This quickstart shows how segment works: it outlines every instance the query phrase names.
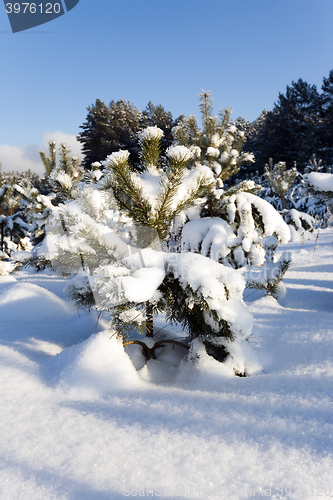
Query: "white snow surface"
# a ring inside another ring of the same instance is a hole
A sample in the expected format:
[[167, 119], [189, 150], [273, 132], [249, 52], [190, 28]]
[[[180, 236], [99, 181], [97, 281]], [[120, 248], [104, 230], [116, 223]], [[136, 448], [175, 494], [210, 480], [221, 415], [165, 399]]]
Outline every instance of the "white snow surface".
[[129, 301], [136, 302], [145, 302], [151, 299], [165, 277], [164, 269], [151, 267], [152, 268], [143, 268], [136, 270], [132, 276], [126, 276], [121, 279], [122, 286], [126, 297]]
[[[327, 229], [320, 232], [319, 239], [286, 245], [281, 249], [293, 252], [293, 264], [285, 275], [286, 296], [278, 301], [270, 297], [262, 297], [260, 291], [246, 290], [243, 297], [256, 321], [248, 341], [232, 345], [232, 353], [241, 365], [244, 359], [254, 367], [252, 376], [244, 378], [233, 376], [227, 362], [222, 365], [199, 349], [200, 358], [196, 364], [183, 362], [183, 349], [162, 348], [157, 353], [157, 359], [145, 363], [137, 344], [124, 349], [94, 312], [79, 312], [62, 297], [65, 280], [50, 272], [35, 273], [25, 270], [0, 278], [0, 353], [1, 359], [0, 466], [0, 498], [4, 500], [119, 500], [125, 497], [156, 497], [168, 499], [220, 499], [237, 500], [270, 498], [277, 499], [328, 500], [333, 494], [333, 327], [333, 230]], [[159, 335], [184, 336], [176, 327], [159, 331]], [[157, 330], [166, 326], [162, 316], [156, 323]]]
[[320, 191], [332, 191], [333, 193], [333, 174], [328, 173], [316, 172], [312, 172], [306, 176], [307, 181], [317, 190]]

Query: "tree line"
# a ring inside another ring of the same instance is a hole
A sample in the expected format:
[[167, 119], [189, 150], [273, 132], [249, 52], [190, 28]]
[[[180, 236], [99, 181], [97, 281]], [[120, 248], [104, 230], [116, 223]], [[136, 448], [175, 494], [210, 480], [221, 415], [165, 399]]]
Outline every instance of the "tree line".
[[[321, 92], [315, 86], [301, 79], [287, 86], [285, 93], [280, 93], [271, 111], [264, 110], [256, 120], [249, 122], [242, 118], [236, 118], [235, 123], [239, 129], [244, 131], [246, 139], [242, 150], [253, 152], [256, 163], [243, 166], [238, 176], [243, 178], [246, 173], [252, 175], [256, 170], [262, 175], [270, 158], [276, 163], [282, 161], [291, 169], [295, 164], [301, 173], [314, 153], [325, 167], [333, 164], [333, 70], [331, 70], [328, 77], [324, 77]], [[150, 101], [144, 111], [139, 111], [137, 107], [128, 101], [122, 100], [116, 102], [112, 100], [108, 106], [98, 98], [95, 103], [87, 108], [88, 112], [85, 123], [80, 127], [82, 130], [77, 138], [82, 144], [84, 157], [83, 164], [84, 169], [91, 169], [91, 165], [95, 162], [104, 160], [107, 156], [121, 149], [130, 151], [134, 165], [138, 166], [140, 162], [137, 138], [139, 132], [149, 126], [157, 126], [164, 132], [162, 148], [162, 154], [173, 143], [172, 129], [182, 120], [183, 116], [173, 119], [172, 114], [161, 105], [154, 106]]]
[[301, 79], [288, 85], [284, 94], [280, 93], [271, 111], [264, 110], [256, 120], [251, 123], [240, 120], [242, 126], [246, 133], [247, 138], [244, 147], [255, 154], [256, 163], [249, 171], [257, 170], [262, 174], [270, 157], [276, 162], [285, 161], [288, 168], [292, 168], [296, 162], [298, 170], [303, 172], [311, 157], [315, 154], [317, 158], [322, 160], [323, 166], [330, 166], [333, 162], [333, 70], [331, 70], [328, 77], [324, 77], [320, 93], [315, 85], [312, 85]]
[[160, 128], [164, 134], [161, 147], [163, 154], [173, 141], [172, 129], [178, 122], [181, 118], [174, 120], [170, 111], [166, 111], [162, 105], [154, 105], [151, 101], [142, 112], [137, 107], [128, 101], [124, 100], [120, 100], [116, 102], [113, 99], [108, 106], [98, 98], [95, 103], [87, 108], [88, 112], [86, 120], [81, 127], [82, 131], [77, 138], [82, 144], [82, 148], [84, 156], [82, 166], [86, 169], [90, 170], [93, 163], [103, 161], [109, 155], [121, 149], [127, 150], [130, 152], [133, 163], [138, 167], [140, 160], [139, 156], [140, 150], [138, 144], [138, 133], [147, 127], [152, 126], [156, 126]]

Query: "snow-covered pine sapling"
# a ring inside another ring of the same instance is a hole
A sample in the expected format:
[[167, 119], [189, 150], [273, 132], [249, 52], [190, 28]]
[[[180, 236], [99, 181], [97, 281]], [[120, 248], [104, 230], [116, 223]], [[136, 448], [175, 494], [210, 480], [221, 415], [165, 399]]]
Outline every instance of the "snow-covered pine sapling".
[[[99, 185], [89, 187], [94, 192], [101, 187], [100, 196], [104, 194], [113, 200], [113, 206], [98, 216], [92, 213], [85, 199], [88, 194], [88, 188], [83, 189], [85, 195], [81, 196], [77, 193], [75, 203], [67, 203], [61, 210], [61, 215], [70, 235], [74, 240], [72, 245], [59, 251], [57, 258], [53, 260], [58, 268], [72, 269], [79, 273], [80, 265], [77, 249], [79, 249], [85, 266], [89, 268], [99, 307], [114, 309], [116, 305], [119, 313], [118, 320], [129, 321], [130, 314], [125, 314], [128, 309], [141, 308], [144, 300], [146, 336], [153, 337], [153, 318], [156, 300], [153, 296], [157, 288], [164, 279], [165, 263], [162, 256], [162, 268], [158, 269], [142, 257], [144, 249], [167, 250], [167, 244], [173, 220], [181, 212], [192, 206], [195, 201], [209, 192], [214, 181], [211, 171], [208, 167], [200, 166], [189, 172], [187, 165], [193, 154], [184, 146], [169, 147], [162, 170], [159, 150], [163, 133], [158, 127], [149, 127], [139, 134], [141, 149], [141, 173], [134, 172], [129, 163], [129, 153], [125, 151], [114, 152], [103, 163], [107, 175]], [[128, 233], [126, 229], [121, 233], [122, 224], [125, 219], [132, 222], [132, 227]], [[132, 254], [138, 255], [138, 262], [132, 264], [125, 259]], [[141, 287], [141, 293], [136, 293], [126, 285], [131, 282], [136, 287]], [[86, 287], [84, 283], [79, 285], [77, 296], [82, 301], [81, 291]], [[117, 229], [111, 220], [118, 219]], [[73, 288], [70, 292], [74, 299], [76, 293]], [[148, 289], [144, 294], [143, 285]]]
[[295, 165], [292, 169], [286, 170], [286, 162], [279, 162], [273, 166], [273, 162], [271, 158], [269, 162], [265, 167], [265, 176], [272, 188], [277, 194], [281, 199], [282, 206], [282, 210], [286, 210], [286, 200], [287, 194], [291, 187], [297, 174], [297, 169]]
[[184, 118], [173, 130], [175, 140], [175, 144], [185, 145], [193, 152], [192, 167], [199, 163], [210, 167], [214, 175], [215, 181], [214, 187], [208, 195], [204, 208], [209, 216], [216, 216], [215, 207], [216, 202], [222, 193], [223, 183], [232, 176], [235, 175], [243, 164], [254, 162], [254, 157], [252, 153], [242, 152], [241, 150], [245, 140], [245, 136], [244, 132], [239, 130], [230, 120], [230, 109], [221, 109], [218, 116], [213, 116], [213, 105], [214, 101], [210, 91], [203, 91], [199, 96], [199, 107], [202, 119], [202, 129], [198, 127], [196, 118], [192, 115], [188, 118]]
[[[195, 117], [186, 118], [174, 129], [175, 143], [186, 145], [193, 153], [193, 158], [190, 164], [192, 168], [201, 163], [211, 169], [215, 182], [213, 188], [206, 198], [201, 201], [201, 212], [196, 216], [191, 214], [184, 220], [181, 228], [178, 227], [174, 239], [176, 243], [181, 238], [181, 251], [194, 251], [210, 257], [223, 264], [238, 268], [247, 264], [262, 265], [264, 261], [264, 253], [261, 243], [262, 238], [275, 234], [280, 242], [287, 242], [290, 238], [290, 231], [277, 211], [266, 201], [258, 197], [261, 187], [255, 185], [253, 181], [245, 181], [233, 186], [229, 179], [239, 170], [241, 165], [254, 162], [253, 154], [240, 151], [246, 136], [230, 120], [230, 110], [222, 110], [218, 117], [213, 115], [213, 100], [208, 92], [203, 92], [199, 97], [199, 105], [202, 117], [202, 129], [199, 128]], [[223, 186], [226, 180], [230, 186]], [[247, 207], [246, 213], [242, 206]]]
[[82, 179], [83, 171], [80, 166], [80, 162], [79, 158], [70, 154], [70, 150], [67, 145], [62, 143], [59, 145], [58, 158], [56, 143], [53, 141], [49, 141], [49, 155], [47, 158], [45, 151], [40, 151], [39, 153], [45, 169], [46, 179], [57, 196], [56, 204], [70, 199], [74, 199], [75, 195], [75, 189], [78, 183]]
[[263, 265], [265, 252], [262, 246], [263, 238], [275, 235], [279, 242], [287, 243], [290, 238], [290, 229], [279, 214], [271, 204], [254, 194], [242, 190], [238, 191], [237, 186], [234, 190], [230, 190], [231, 196], [222, 195], [215, 208], [219, 211], [219, 216], [212, 218], [207, 217], [187, 222], [182, 229], [181, 250], [185, 252], [196, 252], [209, 257], [219, 262], [237, 269], [248, 264], [256, 266]]
[[286, 212], [285, 216], [285, 220], [288, 225], [292, 227], [294, 231], [301, 233], [302, 236], [307, 232], [311, 233], [314, 231], [315, 219], [310, 215], [306, 213], [301, 212], [295, 209], [291, 209]]
[[[111, 188], [119, 207], [127, 216], [131, 217], [136, 225], [140, 227], [141, 241], [138, 242], [141, 247], [152, 247], [157, 234], [159, 241], [164, 242], [168, 239], [172, 222], [176, 215], [193, 205], [196, 199], [205, 195], [211, 187], [212, 177], [209, 169], [199, 168], [190, 176], [187, 167], [187, 163], [192, 157], [192, 153], [184, 146], [171, 147], [167, 151], [167, 161], [162, 171], [160, 152], [163, 131], [155, 126], [146, 128], [139, 134], [141, 150], [140, 158], [141, 158], [143, 173], [136, 174], [129, 164], [129, 153], [125, 151], [120, 151], [109, 156], [103, 165], [110, 170], [110, 174], [105, 184], [105, 188]], [[154, 311], [152, 303], [147, 299], [146, 306], [146, 336], [153, 337], [153, 315]], [[151, 231], [141, 231], [146, 227]]]
[[16, 179], [14, 175], [11, 181], [0, 188], [0, 250], [7, 253], [9, 255], [18, 248], [24, 249], [23, 240], [27, 237], [30, 227], [23, 219], [23, 214], [20, 205], [20, 201], [21, 197], [19, 192], [15, 189], [16, 185], [15, 183]]
[[317, 172], [312, 172], [304, 176], [306, 182], [306, 186], [310, 194], [316, 197], [318, 197], [324, 200], [328, 208], [332, 209], [333, 205], [333, 174], [329, 173]]
[[[174, 218], [189, 208], [211, 190], [216, 180], [209, 166], [199, 164], [191, 169], [187, 168], [193, 154], [184, 146], [169, 147], [162, 168], [157, 167], [156, 143], [161, 137], [160, 130], [151, 127], [140, 135], [140, 141], [148, 142], [145, 155], [141, 156], [143, 165], [140, 173], [133, 171], [129, 164], [129, 154], [125, 151], [120, 151], [109, 156], [104, 163], [106, 177], [97, 184], [82, 184], [76, 192], [76, 199], [58, 207], [52, 213], [47, 251], [53, 246], [58, 247], [51, 262], [54, 267], [65, 273], [76, 275], [67, 289], [68, 295], [83, 307], [89, 307], [91, 297], [95, 297], [97, 309], [110, 312], [119, 335], [125, 336], [134, 328], [144, 327], [148, 336], [153, 335], [153, 315], [161, 311], [172, 321], [180, 322], [193, 340], [201, 341], [221, 360], [225, 353], [228, 340], [245, 337], [251, 332], [252, 318], [241, 298], [246, 283], [240, 272], [204, 256], [191, 253], [174, 253], [169, 251], [168, 243]], [[154, 349], [154, 340], [148, 339], [150, 350]], [[156, 140], [153, 149], [149, 152], [149, 143]], [[223, 224], [228, 224], [221, 219], [217, 219]]]
[[42, 189], [38, 190], [27, 185], [15, 186], [25, 202], [24, 214], [31, 225], [31, 241], [34, 247], [32, 252], [32, 256], [27, 263], [39, 270], [51, 267], [51, 263], [45, 254], [39, 253], [40, 248], [46, 235], [46, 226], [51, 217], [52, 213], [60, 203], [64, 203], [69, 200], [73, 200], [76, 196], [79, 183], [83, 177], [83, 171], [81, 167], [79, 158], [75, 156], [71, 156], [69, 148], [64, 144], [60, 144], [57, 152], [57, 144], [53, 141], [49, 141], [49, 154], [47, 157], [45, 151], [40, 151], [39, 153], [45, 169], [45, 175], [42, 179]]
[[291, 264], [291, 253], [286, 251], [282, 253], [278, 261], [275, 262], [275, 254], [278, 243], [277, 239], [273, 236], [267, 238], [264, 245], [265, 253], [265, 261], [263, 266], [258, 268], [249, 268], [245, 275], [248, 289], [253, 289], [266, 290], [266, 295], [270, 295], [277, 299], [284, 288], [282, 281], [284, 276]]

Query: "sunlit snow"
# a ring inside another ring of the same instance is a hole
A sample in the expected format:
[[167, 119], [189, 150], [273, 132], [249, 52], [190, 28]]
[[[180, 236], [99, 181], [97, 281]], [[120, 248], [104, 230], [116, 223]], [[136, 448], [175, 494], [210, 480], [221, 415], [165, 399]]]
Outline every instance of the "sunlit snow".
[[[167, 346], [157, 351], [157, 359], [146, 363], [137, 344], [123, 348], [107, 327], [107, 317], [98, 319], [96, 312], [79, 311], [64, 299], [63, 289], [67, 281], [50, 272], [35, 273], [28, 269], [9, 276], [0, 276], [0, 353], [1, 359], [0, 466], [0, 498], [4, 500], [117, 500], [127, 497], [156, 497], [170, 499], [218, 499], [237, 500], [271, 498], [311, 500], [315, 498], [327, 500], [333, 495], [333, 419], [333, 230], [320, 231], [319, 239], [281, 246], [278, 250], [289, 250], [293, 256], [293, 263], [284, 278], [287, 294], [277, 301], [271, 297], [263, 297], [261, 291], [245, 290], [244, 299], [255, 320], [251, 335], [245, 342], [232, 345], [231, 354], [241, 363], [243, 358], [254, 367], [251, 377], [235, 377], [228, 368], [228, 362], [221, 364], [202, 351], [198, 363], [184, 362], [185, 350]], [[167, 327], [161, 316], [156, 322], [157, 335], [185, 336], [178, 326]]]

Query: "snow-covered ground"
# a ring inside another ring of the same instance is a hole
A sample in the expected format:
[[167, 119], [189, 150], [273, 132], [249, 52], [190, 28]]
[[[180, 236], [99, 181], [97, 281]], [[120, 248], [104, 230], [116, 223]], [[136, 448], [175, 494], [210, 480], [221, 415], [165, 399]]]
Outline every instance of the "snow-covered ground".
[[63, 298], [64, 281], [48, 272], [36, 274], [26, 270], [9, 277], [0, 277], [0, 355], [1, 359], [0, 466], [0, 500], [116, 500], [128, 497], [150, 497], [186, 499], [202, 498], [236, 500], [267, 498], [329, 499], [333, 494], [333, 308], [333, 230], [321, 230], [319, 240], [283, 246], [293, 252], [294, 261], [284, 280], [288, 293], [278, 301], [253, 290], [245, 291], [245, 300], [256, 321], [249, 341], [264, 369], [248, 378], [229, 376], [210, 362], [200, 371], [191, 372], [178, 364], [183, 353], [179, 349], [176, 356], [165, 348], [156, 360], [144, 365], [137, 345], [126, 348], [131, 359], [98, 319], [95, 313], [79, 312]]

